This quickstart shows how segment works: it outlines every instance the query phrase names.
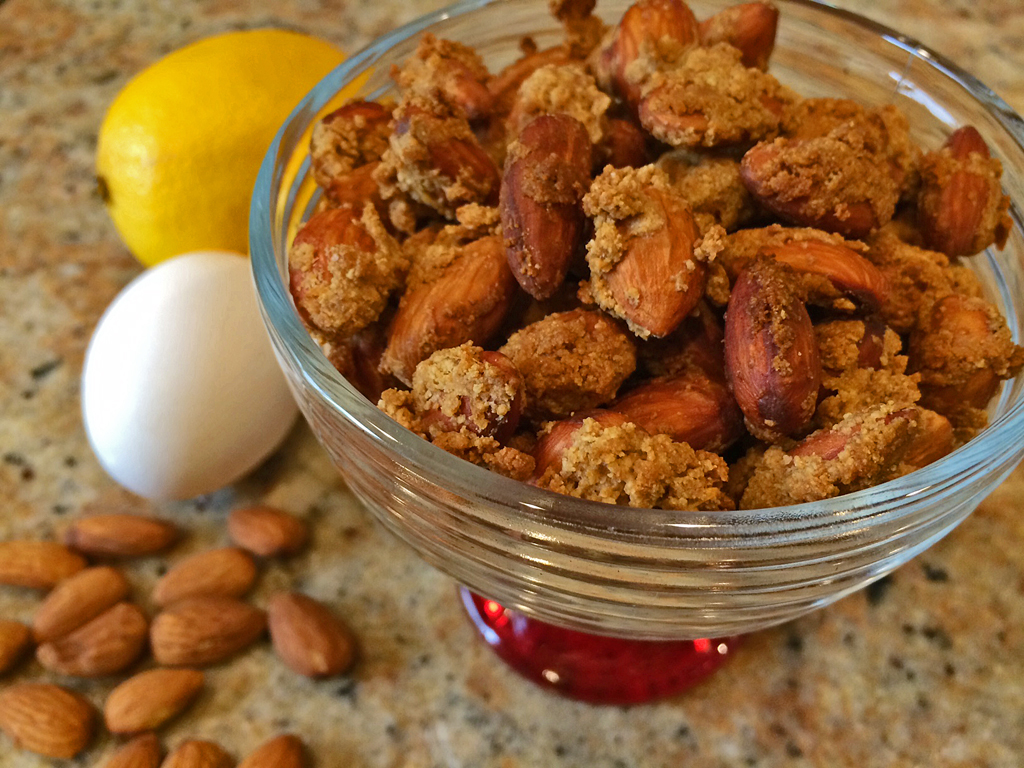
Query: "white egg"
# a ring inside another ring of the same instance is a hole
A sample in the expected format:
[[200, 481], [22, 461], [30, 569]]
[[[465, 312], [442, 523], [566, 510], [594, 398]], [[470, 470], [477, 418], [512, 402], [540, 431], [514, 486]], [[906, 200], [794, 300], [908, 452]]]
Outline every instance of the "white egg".
[[257, 466], [280, 444], [296, 418], [297, 408], [278, 365], [259, 312], [248, 259], [234, 253], [202, 251], [178, 256], [147, 270], [122, 290], [101, 317], [86, 352], [81, 391], [84, 424], [91, 446], [105, 470], [127, 489], [148, 498], [183, 499], [217, 490]]

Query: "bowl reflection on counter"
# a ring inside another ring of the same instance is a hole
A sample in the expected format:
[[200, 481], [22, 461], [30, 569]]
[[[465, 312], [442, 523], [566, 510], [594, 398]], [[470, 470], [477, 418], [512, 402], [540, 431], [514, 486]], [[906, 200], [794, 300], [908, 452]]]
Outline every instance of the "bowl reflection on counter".
[[[315, 187], [308, 169], [308, 129], [318, 116], [337, 105], [336, 93], [349, 85], [349, 95], [373, 100], [393, 90], [388, 68], [411, 54], [424, 30], [475, 46], [493, 72], [519, 56], [519, 39], [530, 34], [541, 48], [560, 42], [562, 33], [543, 0], [472, 0], [426, 16], [382, 38], [333, 71], [299, 105], [282, 128], [264, 160], [252, 200], [249, 243], [257, 290], [274, 348], [309, 424], [348, 484], [378, 519], [433, 565], [474, 590], [509, 608], [557, 625], [593, 633], [642, 639], [687, 639], [741, 634], [783, 622], [828, 604], [882, 576], [931, 546], [959, 524], [1013, 469], [1024, 454], [1024, 392], [1018, 379], [1004, 384], [990, 408], [991, 424], [982, 434], [952, 454], [904, 478], [831, 500], [771, 509], [713, 513], [633, 509], [573, 499], [512, 481], [451, 456], [389, 420], [339, 375], [303, 327], [287, 292], [286, 241], [315, 204]], [[868, 104], [895, 103], [909, 116], [913, 137], [924, 147], [936, 147], [959, 124], [976, 125], [1004, 166], [1003, 186], [1013, 201], [1024, 201], [1024, 142], [1020, 118], [978, 81], [915, 42], [853, 14], [805, 0], [776, 0], [782, 14], [771, 72], [803, 96], [844, 96]], [[1024, 328], [1024, 240], [1021, 235], [1021, 212], [1016, 202], [1010, 210], [1016, 224], [1005, 250], [977, 255], [971, 262], [1018, 344]], [[699, 19], [725, 8], [726, 2], [692, 2]], [[617, 20], [629, 2], [601, 3], [605, 20]]]

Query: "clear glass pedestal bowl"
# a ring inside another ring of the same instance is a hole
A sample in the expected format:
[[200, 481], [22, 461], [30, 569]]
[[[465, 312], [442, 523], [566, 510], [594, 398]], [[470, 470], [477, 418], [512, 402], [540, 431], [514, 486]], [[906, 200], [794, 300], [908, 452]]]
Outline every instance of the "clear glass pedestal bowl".
[[[358, 393], [328, 362], [301, 323], [288, 294], [286, 243], [315, 205], [316, 195], [308, 164], [308, 133], [317, 118], [350, 97], [376, 99], [393, 91], [388, 68], [405, 60], [425, 30], [475, 46], [493, 72], [518, 57], [520, 38], [530, 34], [541, 48], [560, 42], [561, 31], [542, 0], [471, 0], [424, 17], [380, 39], [336, 69], [309, 93], [281, 128], [262, 165], [251, 206], [250, 251], [259, 301], [273, 345], [307, 421], [350, 487], [385, 527], [412, 546], [421, 557], [469, 588], [463, 599], [482, 633], [513, 666], [544, 685], [592, 700], [635, 701], [674, 691], [715, 666], [730, 644], [701, 639], [736, 636], [784, 622], [829, 604], [893, 570], [950, 533], [1009, 474], [1024, 454], [1024, 382], [1005, 383], [990, 407], [990, 427], [953, 454], [896, 481], [827, 501], [788, 507], [712, 514], [617, 507], [572, 499], [501, 477], [447, 454], [399, 426]], [[1024, 249], [1020, 206], [1024, 200], [1024, 122], [981, 83], [916, 42], [855, 15], [807, 0], [775, 0], [782, 14], [771, 72], [803, 96], [845, 96], [873, 106], [893, 102], [909, 116], [914, 138], [924, 147], [938, 147], [958, 125], [975, 125], [1001, 160], [1015, 226], [1004, 251], [990, 250], [970, 262], [1019, 343], [1024, 329]], [[588, 643], [624, 676], [629, 664], [607, 655], [618, 646], [665, 669], [678, 650], [679, 683], [626, 694], [569, 688], [549, 662], [529, 657], [561, 643], [578, 657]], [[629, 2], [600, 2], [598, 10], [609, 23], [619, 18]], [[699, 19], [717, 12], [727, 3], [691, 2]]]

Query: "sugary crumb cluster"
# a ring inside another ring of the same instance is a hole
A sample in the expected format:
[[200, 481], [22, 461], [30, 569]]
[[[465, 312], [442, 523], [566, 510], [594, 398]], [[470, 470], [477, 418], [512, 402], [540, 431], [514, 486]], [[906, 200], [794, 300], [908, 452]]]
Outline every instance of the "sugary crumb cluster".
[[524, 38], [521, 58], [493, 74], [476, 50], [426, 34], [406, 63], [393, 68], [394, 101], [352, 101], [319, 121], [311, 137], [312, 173], [324, 194], [290, 247], [291, 292], [299, 314], [334, 366], [396, 422], [444, 450], [502, 475], [576, 498], [629, 506], [709, 511], [766, 507], [827, 499], [894, 479], [932, 462], [978, 434], [999, 384], [1020, 372], [1024, 354], [968, 264], [973, 255], [1004, 244], [1011, 227], [999, 163], [974, 127], [956, 129], [941, 147], [919, 147], [898, 108], [838, 98], [803, 98], [778, 81], [769, 68], [779, 11], [768, 1], [741, 4], [699, 21], [683, 0], [638, 0], [613, 27], [593, 15], [594, 0], [552, 0], [551, 11], [565, 29], [564, 43], [545, 49]]

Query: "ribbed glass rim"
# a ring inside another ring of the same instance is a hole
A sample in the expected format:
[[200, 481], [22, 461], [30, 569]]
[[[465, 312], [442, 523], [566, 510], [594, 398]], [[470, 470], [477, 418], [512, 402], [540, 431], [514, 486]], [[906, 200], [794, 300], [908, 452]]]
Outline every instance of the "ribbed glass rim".
[[[408, 472], [468, 500], [478, 499], [518, 510], [526, 532], [535, 523], [613, 537], [632, 536], [665, 540], [734, 539], [763, 534], [785, 534], [792, 541], [814, 541], [835, 522], [896, 523], [919, 512], [913, 497], [946, 490], [987, 465], [995, 466], [1015, 451], [1024, 437], [1024, 392], [978, 436], [949, 455], [909, 475], [877, 486], [828, 500], [780, 507], [714, 513], [625, 507], [580, 500], [511, 480], [448, 454], [396, 423], [370, 403], [330, 364], [302, 324], [293, 305], [277, 257], [277, 247], [284, 248], [283, 232], [274, 233], [275, 214], [284, 168], [277, 161], [283, 142], [300, 120], [304, 127], [327, 101], [394, 46], [446, 19], [511, 0], [465, 0], [418, 18], [381, 37], [334, 69], [299, 103], [277, 133], [262, 162], [254, 189], [249, 220], [250, 251], [254, 280], [265, 323], [277, 349], [300, 370], [303, 381], [344, 418], [387, 448]], [[1024, 153], [1024, 121], [1010, 106], [973, 76], [913, 38], [864, 17], [817, 0], [782, 0], [781, 5], [802, 6], [863, 28], [941, 72], [969, 92], [1013, 138]], [[997, 260], [987, 253], [996, 274], [1003, 276]], [[1022, 224], [1015, 204], [1011, 210], [1018, 229]]]

